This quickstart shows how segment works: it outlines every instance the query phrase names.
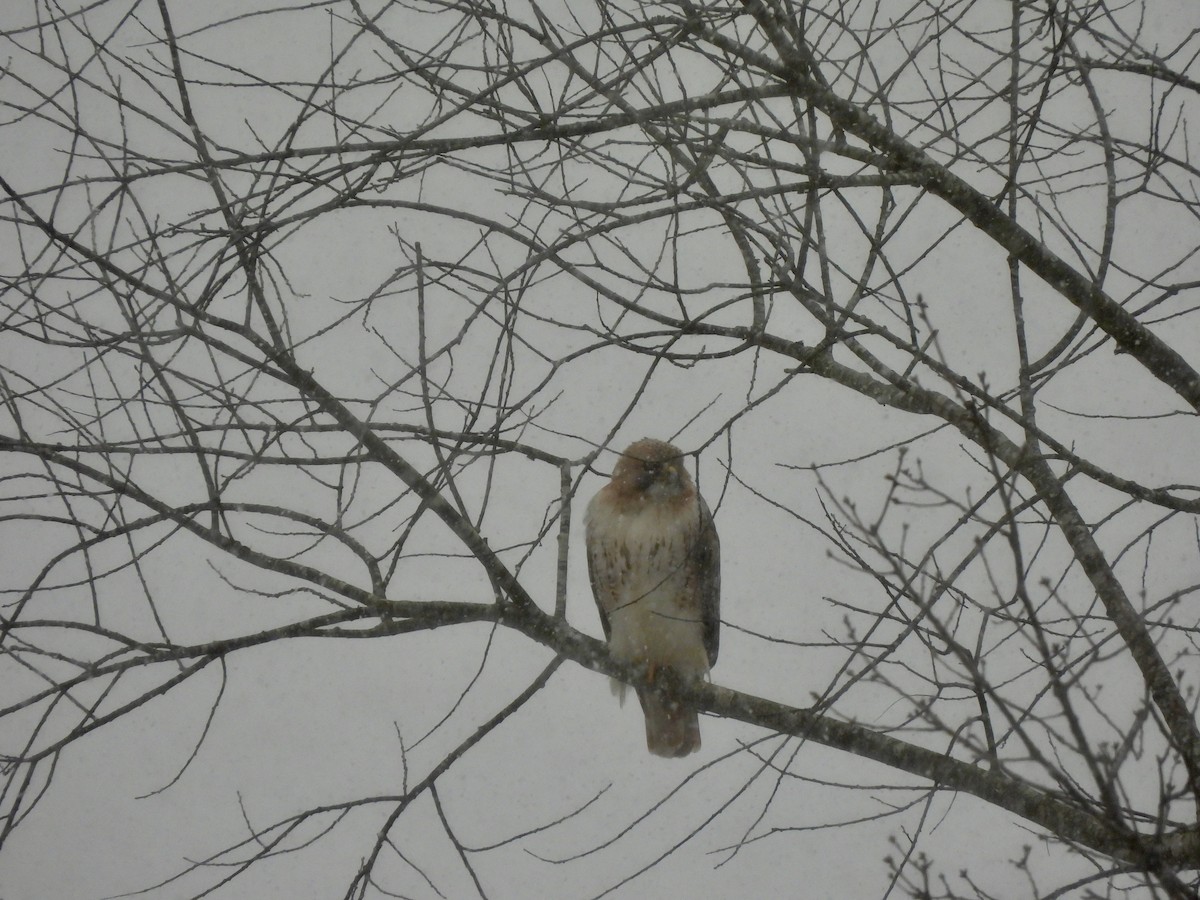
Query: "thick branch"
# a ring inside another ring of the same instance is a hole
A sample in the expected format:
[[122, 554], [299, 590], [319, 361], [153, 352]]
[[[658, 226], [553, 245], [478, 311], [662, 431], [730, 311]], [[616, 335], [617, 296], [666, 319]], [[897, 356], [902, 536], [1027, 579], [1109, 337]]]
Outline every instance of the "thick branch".
[[[700, 709], [783, 734], [789, 734], [870, 759], [928, 780], [943, 788], [971, 794], [1042, 827], [1057, 837], [1108, 856], [1154, 870], [1160, 864], [1187, 869], [1200, 868], [1200, 831], [1186, 830], [1163, 834], [1131, 833], [1049, 792], [1005, 774], [875, 732], [860, 725], [839, 721], [824, 715], [714, 685], [700, 684], [676, 687]], [[613, 661], [604, 644], [531, 606], [519, 609], [511, 607], [501, 613], [501, 621], [592, 670], [635, 684], [644, 683], [642, 675]]]

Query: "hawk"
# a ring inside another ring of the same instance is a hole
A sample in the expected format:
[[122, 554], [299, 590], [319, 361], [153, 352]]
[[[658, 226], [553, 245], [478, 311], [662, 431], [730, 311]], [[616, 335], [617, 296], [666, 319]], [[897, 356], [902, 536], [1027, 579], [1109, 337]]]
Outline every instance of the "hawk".
[[[672, 684], [705, 677], [717, 658], [719, 619], [719, 543], [712, 516], [685, 468], [680, 450], [667, 442], [646, 438], [629, 445], [618, 461], [610, 481], [590, 500], [585, 519], [589, 574], [599, 614], [613, 657], [645, 669], [654, 689], [637, 689], [645, 719], [647, 746], [652, 755], [682, 757], [700, 748], [699, 714], [671, 695]], [[624, 685], [614, 686], [623, 696]]]

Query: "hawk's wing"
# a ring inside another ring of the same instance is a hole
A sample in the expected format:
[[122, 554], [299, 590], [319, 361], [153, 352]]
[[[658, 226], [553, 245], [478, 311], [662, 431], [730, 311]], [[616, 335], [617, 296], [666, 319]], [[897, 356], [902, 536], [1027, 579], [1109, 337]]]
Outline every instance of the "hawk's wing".
[[689, 562], [691, 569], [689, 576], [689, 585], [693, 596], [697, 597], [700, 607], [697, 611], [702, 623], [704, 644], [710, 666], [715, 665], [719, 649], [720, 605], [720, 551], [719, 540], [712, 515], [702, 498], [698, 498], [700, 510], [700, 520], [695, 542], [691, 549]]
[[[586, 545], [589, 579], [606, 640], [611, 637], [611, 627], [608, 616], [606, 606], [614, 606], [616, 602], [616, 575], [610, 562], [602, 558], [603, 550], [602, 543], [594, 539], [589, 529], [586, 538]], [[600, 499], [599, 493], [592, 501], [593, 507]], [[589, 507], [589, 518], [593, 508]]]

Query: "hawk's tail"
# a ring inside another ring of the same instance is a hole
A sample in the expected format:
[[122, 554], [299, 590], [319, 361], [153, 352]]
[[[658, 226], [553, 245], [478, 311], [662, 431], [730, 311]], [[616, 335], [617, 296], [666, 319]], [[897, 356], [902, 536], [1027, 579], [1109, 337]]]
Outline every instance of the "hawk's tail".
[[645, 719], [647, 746], [652, 754], [665, 757], [681, 757], [700, 749], [701, 743], [698, 712], [660, 691], [647, 690], [638, 692]]

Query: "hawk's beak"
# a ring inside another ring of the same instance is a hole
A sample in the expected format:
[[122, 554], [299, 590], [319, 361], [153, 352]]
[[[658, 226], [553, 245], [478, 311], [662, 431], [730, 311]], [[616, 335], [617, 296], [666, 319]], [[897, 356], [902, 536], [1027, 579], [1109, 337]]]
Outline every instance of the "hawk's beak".
[[646, 490], [655, 482], [659, 479], [660, 473], [660, 467], [656, 465], [645, 465], [642, 470], [638, 475], [636, 481], [637, 487], [641, 490]]

